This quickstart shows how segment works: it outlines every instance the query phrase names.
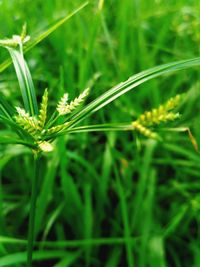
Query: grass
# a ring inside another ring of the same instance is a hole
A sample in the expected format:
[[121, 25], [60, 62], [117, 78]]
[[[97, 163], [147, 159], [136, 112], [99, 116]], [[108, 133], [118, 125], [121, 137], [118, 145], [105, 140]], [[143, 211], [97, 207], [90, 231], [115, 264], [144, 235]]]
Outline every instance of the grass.
[[[165, 142], [148, 140], [134, 133], [124, 132], [87, 133], [83, 132], [72, 135], [61, 136], [57, 141], [55, 151], [43, 157], [41, 165], [35, 229], [37, 240], [34, 256], [34, 266], [104, 266], [108, 267], [121, 266], [187, 266], [198, 267], [200, 262], [199, 239], [199, 167], [200, 157], [191, 144], [187, 134], [183, 132], [159, 132]], [[118, 95], [107, 90], [136, 73], [162, 64], [199, 57], [198, 11], [199, 3], [180, 0], [175, 2], [135, 1], [109, 1], [100, 7], [98, 2], [93, 2], [69, 20], [42, 42], [26, 53], [38, 98], [41, 99], [45, 88], [49, 88], [49, 107], [51, 111], [66, 90], [73, 99], [88, 86], [92, 87], [87, 103], [106, 92], [108, 98], [99, 99], [91, 109], [87, 105], [75, 117], [79, 121], [88, 111], [92, 115], [82, 122], [82, 127], [86, 125], [106, 124], [111, 121], [115, 125], [120, 121], [127, 123], [135, 119], [143, 112], [157, 106], [171, 97], [183, 92], [187, 93], [187, 99], [181, 107], [182, 118], [177, 122], [173, 122], [166, 127], [189, 127], [199, 144], [200, 141], [199, 119], [199, 71], [197, 67], [177, 72], [172, 76], [164, 75], [144, 83], [145, 76], [132, 78], [131, 82], [137, 82], [138, 88], [115, 100], [112, 104], [99, 110]], [[29, 149], [18, 145], [1, 145], [0, 171], [2, 187], [0, 193], [1, 206], [0, 217], [0, 266], [25, 266], [26, 256], [26, 240], [29, 205], [29, 194], [32, 160]], [[83, 1], [55, 1], [54, 5], [49, 1], [44, 4], [39, 1], [33, 1], [27, 7], [25, 1], [15, 2], [1, 1], [1, 38], [20, 32], [22, 24], [27, 21], [29, 34], [35, 36], [40, 36], [49, 23], [77, 8]], [[20, 94], [14, 72], [2, 67], [0, 88], [11, 106], [19, 106]], [[5, 142], [9, 130], [1, 125], [1, 140]], [[8, 54], [1, 54], [1, 63], [8, 58]], [[16, 14], [17, 24], [10, 18]], [[13, 136], [12, 143], [17, 142]]]

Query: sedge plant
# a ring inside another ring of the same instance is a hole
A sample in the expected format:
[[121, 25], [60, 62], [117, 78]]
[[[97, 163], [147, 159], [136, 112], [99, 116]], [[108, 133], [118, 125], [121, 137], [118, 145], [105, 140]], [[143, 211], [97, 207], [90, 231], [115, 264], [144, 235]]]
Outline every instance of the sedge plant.
[[1, 94], [0, 101], [0, 121], [10, 129], [7, 135], [1, 136], [0, 144], [21, 144], [31, 149], [34, 161], [33, 173], [34, 173], [31, 186], [31, 193], [29, 219], [27, 244], [27, 267], [32, 266], [32, 262], [34, 242], [34, 229], [36, 209], [37, 193], [37, 187], [39, 172], [39, 160], [43, 153], [47, 153], [53, 151], [56, 144], [55, 141], [59, 136], [83, 132], [114, 131], [129, 131], [136, 132], [146, 137], [159, 140], [161, 139], [156, 128], [159, 125], [178, 119], [180, 116], [176, 109], [182, 101], [184, 95], [177, 95], [171, 98], [165, 103], [149, 111], [146, 111], [137, 118], [129, 122], [109, 123], [81, 126], [80, 123], [86, 118], [112, 102], [119, 97], [145, 82], [153, 78], [180, 70], [200, 65], [200, 58], [179, 61], [155, 67], [132, 76], [126, 81], [121, 83], [106, 91], [106, 92], [84, 106], [83, 104], [92, 89], [88, 88], [84, 89], [81, 94], [71, 101], [67, 92], [64, 94], [55, 106], [53, 114], [49, 114], [48, 105], [49, 96], [48, 89], [45, 89], [41, 101], [39, 105], [36, 96], [36, 91], [33, 82], [30, 70], [24, 57], [24, 51], [26, 51], [31, 38], [26, 33], [26, 27], [24, 26], [21, 35], [14, 35], [11, 39], [0, 40], [0, 45], [8, 50], [14, 65], [22, 96], [22, 101], [21, 106], [15, 107], [11, 106]]

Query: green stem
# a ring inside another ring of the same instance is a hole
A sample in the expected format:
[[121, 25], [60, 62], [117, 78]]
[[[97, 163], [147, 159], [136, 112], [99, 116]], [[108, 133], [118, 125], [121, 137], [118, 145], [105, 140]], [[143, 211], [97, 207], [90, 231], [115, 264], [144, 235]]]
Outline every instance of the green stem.
[[5, 225], [3, 211], [3, 197], [2, 182], [2, 177], [1, 168], [0, 170], [0, 233], [1, 235], [5, 234]]
[[39, 172], [39, 157], [36, 153], [36, 155], [34, 155], [34, 170], [32, 182], [31, 195], [30, 205], [29, 222], [28, 236], [27, 251], [27, 267], [32, 267], [32, 261], [34, 242], [34, 237], [35, 219], [36, 208], [37, 192], [37, 184]]

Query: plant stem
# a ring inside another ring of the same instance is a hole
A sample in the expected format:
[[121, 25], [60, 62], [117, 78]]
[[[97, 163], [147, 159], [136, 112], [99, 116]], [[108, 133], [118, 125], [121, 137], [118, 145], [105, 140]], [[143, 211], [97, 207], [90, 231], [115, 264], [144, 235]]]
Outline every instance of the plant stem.
[[1, 168], [0, 170], [0, 233], [1, 235], [5, 234], [5, 225], [3, 213], [3, 198], [2, 183], [2, 177]]
[[32, 267], [32, 261], [34, 242], [34, 237], [35, 219], [36, 208], [37, 192], [37, 184], [39, 172], [39, 157], [36, 153], [34, 156], [34, 171], [32, 181], [31, 195], [30, 206], [29, 221], [28, 230], [28, 234], [27, 253], [27, 267]]

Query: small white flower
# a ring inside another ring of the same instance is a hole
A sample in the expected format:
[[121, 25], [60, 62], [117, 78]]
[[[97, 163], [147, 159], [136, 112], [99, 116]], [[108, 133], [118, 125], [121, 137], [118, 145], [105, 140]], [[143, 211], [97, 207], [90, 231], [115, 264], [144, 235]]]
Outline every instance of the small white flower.
[[57, 106], [57, 110], [60, 115], [64, 115], [65, 113], [65, 108], [67, 104], [68, 98], [68, 93], [65, 93], [59, 102]]
[[46, 141], [40, 141], [38, 144], [39, 148], [44, 152], [49, 152], [53, 151], [54, 148], [53, 145]]
[[19, 107], [16, 107], [17, 113], [18, 111], [19, 116], [24, 117], [25, 117], [29, 116], [28, 112], [27, 114], [25, 110]]

